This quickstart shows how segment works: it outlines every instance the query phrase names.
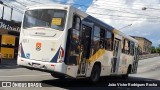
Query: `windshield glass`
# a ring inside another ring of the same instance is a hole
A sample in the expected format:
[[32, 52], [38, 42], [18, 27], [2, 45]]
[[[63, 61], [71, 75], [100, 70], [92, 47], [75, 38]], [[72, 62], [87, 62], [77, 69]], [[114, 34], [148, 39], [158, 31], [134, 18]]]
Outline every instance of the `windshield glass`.
[[59, 30], [61, 30], [61, 32], [64, 28], [66, 15], [66, 11], [65, 10], [61, 10], [45, 9], [37, 9], [35, 10], [29, 10], [25, 12], [24, 20], [23, 23], [23, 27], [24, 29], [34, 27], [45, 27], [54, 29]]

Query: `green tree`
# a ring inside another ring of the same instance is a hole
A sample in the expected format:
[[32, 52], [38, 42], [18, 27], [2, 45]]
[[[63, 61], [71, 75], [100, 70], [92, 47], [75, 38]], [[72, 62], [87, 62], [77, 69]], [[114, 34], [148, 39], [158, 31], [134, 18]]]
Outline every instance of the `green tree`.
[[160, 48], [155, 49], [157, 50], [157, 54], [158, 52], [160, 56]]
[[156, 53], [156, 49], [153, 45], [151, 48], [151, 53]]

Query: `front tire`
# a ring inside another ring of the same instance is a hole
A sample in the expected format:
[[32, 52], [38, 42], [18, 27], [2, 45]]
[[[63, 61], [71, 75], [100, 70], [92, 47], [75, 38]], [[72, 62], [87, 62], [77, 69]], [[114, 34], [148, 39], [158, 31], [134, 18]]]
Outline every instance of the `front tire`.
[[123, 76], [122, 74], [122, 79], [127, 79], [128, 78], [128, 74], [124, 74]]
[[91, 73], [90, 80], [94, 83], [98, 82], [100, 77], [100, 74], [101, 70], [99, 65], [98, 64], [94, 65], [94, 66]]

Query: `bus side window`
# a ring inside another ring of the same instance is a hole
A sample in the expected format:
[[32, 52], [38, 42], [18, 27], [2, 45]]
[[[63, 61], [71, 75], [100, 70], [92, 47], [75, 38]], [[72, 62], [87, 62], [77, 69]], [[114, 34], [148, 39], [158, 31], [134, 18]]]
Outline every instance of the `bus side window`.
[[122, 53], [125, 53], [125, 48], [124, 50], [125, 46], [125, 39], [123, 39], [122, 42]]
[[81, 20], [79, 16], [75, 15], [73, 18], [73, 27], [72, 34], [71, 45], [71, 49], [75, 54], [79, 54], [79, 49], [80, 45], [79, 47], [80, 41], [80, 32]]
[[114, 49], [113, 48], [113, 34], [111, 32], [107, 31], [106, 30], [105, 39], [105, 49], [110, 50]]
[[79, 31], [80, 29], [81, 24], [81, 20], [80, 17], [75, 15], [73, 18], [73, 29], [75, 29]]
[[125, 44], [124, 51], [125, 49], [125, 54], [129, 54], [129, 42], [126, 38], [125, 40]]
[[101, 28], [100, 31], [100, 42], [99, 42], [100, 44], [100, 48], [104, 48], [105, 45], [104, 40], [105, 42], [104, 38], [105, 40], [105, 30]]
[[100, 28], [98, 26], [94, 26], [94, 30], [93, 43], [93, 54], [95, 54], [99, 49], [100, 44], [99, 46], [100, 42], [99, 44], [100, 41]]
[[134, 42], [130, 42], [130, 53], [133, 57], [134, 53]]

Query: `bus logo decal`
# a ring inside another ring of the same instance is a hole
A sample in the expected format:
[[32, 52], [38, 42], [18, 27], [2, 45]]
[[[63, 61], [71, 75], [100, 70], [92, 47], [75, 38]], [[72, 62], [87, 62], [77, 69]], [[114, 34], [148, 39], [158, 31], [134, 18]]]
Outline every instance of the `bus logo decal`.
[[26, 53], [26, 58], [29, 59], [30, 59], [30, 53]]
[[42, 50], [41, 49], [42, 44], [38, 42], [36, 44], [36, 50], [38, 51]]

